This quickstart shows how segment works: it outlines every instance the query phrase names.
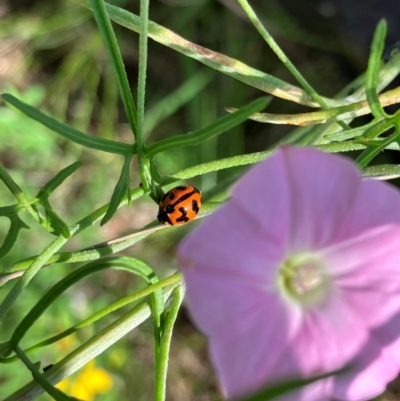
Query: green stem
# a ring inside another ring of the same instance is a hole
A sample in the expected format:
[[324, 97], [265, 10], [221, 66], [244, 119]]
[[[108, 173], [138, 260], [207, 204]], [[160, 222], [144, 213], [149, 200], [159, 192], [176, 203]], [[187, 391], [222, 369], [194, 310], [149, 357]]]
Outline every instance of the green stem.
[[126, 114], [130, 124], [133, 134], [136, 135], [137, 131], [137, 115], [125, 69], [120, 51], [114, 31], [103, 0], [90, 0], [90, 4], [104, 42], [108, 52], [109, 57], [114, 69], [119, 89], [124, 106]]
[[[25, 272], [21, 279], [17, 281], [17, 282], [5, 298], [3, 302], [0, 306], [0, 322], [2, 321], [10, 309], [24, 289], [38, 272], [46, 263], [51, 257], [55, 253], [69, 240], [61, 235], [40, 254], [40, 255]], [[71, 235], [75, 232], [70, 229]]]
[[[124, 315], [108, 326], [103, 329], [56, 364], [51, 368], [46, 376], [49, 382], [53, 383], [57, 383], [75, 372], [91, 360], [102, 353], [112, 345], [146, 320], [151, 314], [150, 309], [147, 302], [143, 301], [134, 307]], [[11, 401], [32, 400], [38, 397], [44, 391], [34, 382], [30, 382], [5, 399], [4, 401]], [[164, 292], [164, 303], [168, 302], [172, 289], [168, 286]]]
[[[319, 95], [302, 75], [282, 50], [269, 33], [259, 19], [247, 0], [238, 0], [238, 1], [245, 12], [260, 34], [267, 43], [285, 66], [291, 73], [304, 89], [311, 97], [315, 101], [325, 110], [329, 109], [327, 102]], [[343, 122], [337, 123], [342, 126], [343, 129], [348, 129], [349, 127]]]
[[159, 352], [157, 357], [158, 361], [155, 382], [155, 401], [164, 401], [166, 396], [166, 383], [168, 367], [170, 345], [171, 343], [173, 328], [183, 299], [184, 293], [183, 287], [181, 286], [175, 288], [172, 294], [172, 304], [167, 313], [163, 334], [161, 340]]
[[138, 122], [137, 126], [136, 145], [140, 178], [144, 189], [146, 193], [152, 192], [152, 186], [148, 184], [153, 180], [148, 170], [149, 162], [145, 151], [144, 134], [144, 123], [145, 101], [146, 78], [147, 66], [148, 40], [149, 5], [149, 0], [140, 0], [140, 24], [139, 47], [139, 65], [138, 84], [137, 113]]
[[20, 359], [31, 372], [36, 382], [50, 395], [57, 401], [83, 401], [74, 397], [71, 397], [63, 393], [59, 390], [51, 385], [42, 374], [38, 371], [37, 367], [33, 364], [21, 349], [15, 345], [14, 350]]
[[[57, 342], [66, 337], [90, 325], [111, 313], [131, 303], [138, 301], [143, 298], [153, 294], [158, 291], [167, 287], [172, 287], [182, 284], [182, 274], [178, 272], [176, 273], [129, 296], [121, 299], [97, 312], [79, 323], [56, 335], [30, 347], [24, 351], [27, 355], [39, 349]], [[5, 364], [16, 362], [19, 358], [15, 355], [7, 358], [0, 358], [0, 363]]]
[[11, 177], [5, 168], [0, 164], [0, 178], [11, 192], [17, 200], [19, 204], [29, 212], [37, 221], [41, 221], [42, 219], [36, 210], [31, 206], [31, 202], [29, 199]]

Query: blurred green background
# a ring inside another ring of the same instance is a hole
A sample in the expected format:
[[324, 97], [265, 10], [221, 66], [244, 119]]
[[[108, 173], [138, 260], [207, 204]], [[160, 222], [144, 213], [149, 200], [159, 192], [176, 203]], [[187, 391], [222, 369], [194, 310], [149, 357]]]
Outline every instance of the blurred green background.
[[[11, 93], [62, 121], [90, 134], [130, 143], [133, 139], [124, 114], [113, 75], [91, 13], [71, 0], [12, 0], [0, 3], [0, 93]], [[297, 67], [321, 94], [331, 97], [365, 69], [370, 39], [378, 19], [385, 15], [389, 20], [388, 42], [395, 42], [400, 33], [400, 25], [389, 22], [400, 16], [400, 5], [392, 1], [330, 1], [302, 0], [268, 1], [252, 1], [261, 19]], [[61, 169], [79, 159], [85, 164], [50, 197], [53, 207], [69, 225], [109, 201], [121, 169], [122, 159], [118, 156], [89, 150], [67, 141], [10, 107], [0, 104], [0, 160], [19, 185], [31, 196]], [[150, 40], [146, 100], [146, 140], [148, 144], [163, 138], [188, 132], [205, 126], [224, 114], [224, 107], [239, 107], [264, 94]], [[150, 18], [191, 41], [239, 60], [294, 84], [294, 80], [263, 41], [234, 0], [161, 0], [150, 3]], [[81, 390], [88, 400], [151, 400], [153, 380], [152, 329], [145, 327], [131, 333], [96, 359], [95, 363], [77, 373], [63, 388], [68, 392]], [[26, 347], [60, 332], [124, 295], [134, 292], [143, 283], [124, 272], [106, 272], [81, 282], [62, 296], [35, 325], [22, 345]], [[168, 381], [167, 400], [219, 400], [218, 385], [208, 360], [205, 342], [182, 309], [173, 336]], [[198, 147], [163, 153], [157, 156], [157, 164], [161, 174], [168, 174], [189, 166], [225, 157], [263, 150], [288, 133], [291, 127], [262, 124], [249, 121], [233, 130]], [[156, 218], [157, 206], [149, 199], [141, 199], [128, 208], [122, 208], [105, 227], [94, 226], [70, 241], [64, 250], [77, 250], [139, 229]], [[174, 253], [178, 242], [192, 226], [158, 232], [123, 253], [143, 259], [163, 277], [175, 269]], [[20, 298], [7, 319], [8, 330], [0, 331], [0, 342], [7, 340], [13, 328], [45, 291], [72, 269], [75, 265], [56, 265], [39, 273]], [[24, 219], [32, 228], [22, 231], [15, 247], [0, 263], [2, 269], [23, 258], [39, 253], [54, 238], [25, 214]], [[42, 367], [57, 361], [106, 324], [109, 320], [95, 323], [92, 327], [32, 355], [32, 360], [41, 361]], [[134, 95], [137, 79], [138, 51], [138, 35], [114, 24]], [[202, 189], [207, 199], [225, 190], [243, 171], [242, 167], [206, 175], [190, 182]], [[21, 363], [0, 365], [0, 401], [31, 379]], [[275, 99], [268, 108], [271, 113], [292, 113], [306, 111], [304, 107]], [[113, 4], [138, 14], [139, 0], [112, 0]], [[0, 207], [14, 203], [13, 198], [1, 182]], [[10, 225], [6, 219], [2, 219], [0, 234], [4, 239]], [[132, 187], [139, 185], [139, 178], [134, 164]], [[0, 292], [0, 302], [13, 284], [8, 283]], [[84, 386], [100, 380], [104, 385], [91, 389]]]

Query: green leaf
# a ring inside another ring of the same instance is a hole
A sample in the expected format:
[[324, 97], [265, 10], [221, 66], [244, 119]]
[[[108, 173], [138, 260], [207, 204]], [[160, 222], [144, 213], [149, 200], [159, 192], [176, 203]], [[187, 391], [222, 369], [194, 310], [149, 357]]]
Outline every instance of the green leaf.
[[284, 394], [302, 387], [317, 381], [322, 380], [329, 377], [342, 374], [348, 371], [349, 367], [345, 367], [345, 368], [325, 374], [321, 375], [308, 379], [300, 379], [291, 381], [287, 383], [282, 383], [272, 387], [259, 391], [255, 394], [240, 399], [240, 401], [264, 401], [271, 400]]
[[400, 164], [385, 164], [381, 165], [370, 166], [362, 169], [362, 175], [368, 177], [372, 177], [381, 180], [386, 180], [398, 178], [400, 177]]
[[54, 229], [54, 234], [58, 236], [61, 235], [66, 239], [70, 239], [72, 237], [71, 236], [68, 225], [62, 221], [62, 220], [56, 213], [51, 206], [47, 199], [42, 199], [41, 202], [45, 210], [48, 224]]
[[82, 400], [65, 394], [60, 390], [49, 383], [46, 379], [39, 371], [37, 366], [30, 361], [19, 347], [15, 347], [16, 352], [25, 365], [31, 372], [34, 379], [43, 389], [57, 401], [82, 401]]
[[10, 222], [10, 227], [5, 239], [4, 239], [3, 243], [0, 248], [0, 259], [4, 257], [12, 248], [16, 241], [20, 230], [24, 228], [29, 229], [29, 226], [23, 222], [21, 218], [18, 215], [17, 209], [13, 212], [7, 212], [6, 214], [4, 209], [9, 209], [9, 207], [4, 208], [0, 208], [0, 216], [5, 216], [9, 218]]
[[[2, 303], [0, 305], [0, 322], [2, 321], [9, 311], [10, 309], [24, 289], [38, 272], [46, 263], [67, 241], [64, 237], [60, 236], [53, 241], [35, 260], [27, 269], [22, 277], [17, 281], [13, 287], [4, 298]], [[75, 230], [73, 233], [76, 232], [76, 227]]]
[[[54, 365], [46, 374], [48, 381], [52, 383], [57, 383], [69, 376], [81, 368], [92, 359], [101, 354], [107, 349], [146, 320], [150, 315], [150, 310], [147, 301], [144, 301], [135, 306], [122, 316], [98, 332], [95, 335]], [[30, 382], [8, 397], [6, 401], [14, 401], [21, 400], [23, 396], [28, 399], [35, 399], [44, 391], [34, 382]], [[165, 288], [163, 295], [164, 303], [167, 303], [173, 288], [183, 279], [176, 274], [167, 278], [173, 286], [166, 287], [164, 283], [158, 283], [153, 287]], [[173, 282], [169, 279], [175, 278]]]
[[389, 130], [390, 129], [395, 125], [393, 119], [386, 119], [376, 122], [376, 120], [375, 119], [375, 124], [369, 128], [364, 132], [363, 137], [367, 140], [372, 140], [377, 138], [382, 134]]
[[78, 169], [82, 166], [82, 162], [78, 161], [73, 163], [62, 170], [53, 178], [45, 184], [43, 188], [38, 192], [37, 197], [39, 199], [50, 196], [51, 193], [64, 182], [64, 180], [74, 173]]
[[[320, 107], [304, 90], [261, 71], [253, 68], [236, 59], [231, 58], [227, 56], [189, 41], [178, 35], [174, 32], [154, 22], [149, 21], [149, 25], [148, 36], [157, 42], [172, 49], [205, 65], [257, 89], [283, 99], [312, 107]], [[138, 16], [111, 4], [107, 3], [106, 7], [111, 19], [118, 24], [136, 32], [140, 32], [140, 19]], [[331, 107], [343, 105], [342, 101], [324, 98], [324, 101]], [[90, 0], [74, 0], [85, 7], [90, 8]]]
[[130, 183], [130, 168], [132, 157], [126, 157], [124, 163], [118, 183], [114, 189], [108, 209], [100, 224], [103, 225], [107, 223], [110, 220], [117, 210], [121, 202], [125, 196], [128, 196], [129, 187]]
[[[56, 284], [46, 293], [24, 318], [15, 329], [10, 341], [11, 346], [15, 346], [18, 344], [29, 329], [51, 304], [64, 292], [73, 285], [89, 275], [105, 269], [113, 269], [124, 270], [137, 275], [144, 279], [149, 284], [154, 284], [159, 281], [153, 270], [145, 263], [135, 258], [127, 257], [110, 257], [91, 262], [74, 271]], [[162, 311], [163, 306], [159, 305], [159, 301], [162, 297], [162, 293], [155, 294], [154, 302], [158, 304]], [[110, 312], [110, 308], [106, 308], [107, 313], [101, 315], [104, 316]], [[99, 315], [96, 320], [100, 319]]]
[[183, 286], [177, 286], [173, 291], [171, 296], [172, 300], [171, 304], [166, 313], [165, 321], [159, 349], [156, 358], [155, 393], [154, 401], [165, 401], [166, 393], [166, 385], [168, 369], [169, 353], [174, 325], [184, 297], [184, 291]]
[[210, 82], [214, 76], [214, 74], [207, 71], [201, 70], [193, 75], [179, 86], [179, 87], [171, 92], [152, 107], [147, 108], [145, 121], [144, 124], [144, 133], [147, 134], [151, 132], [158, 124], [170, 116], [200, 93]]
[[382, 119], [389, 117], [384, 110], [378, 98], [378, 84], [379, 72], [387, 29], [387, 25], [386, 21], [382, 19], [378, 24], [373, 37], [366, 76], [366, 84], [365, 82], [367, 100], [370, 107], [371, 111], [375, 118]]
[[31, 205], [31, 201], [28, 196], [24, 193], [18, 185], [12, 178], [6, 169], [0, 164], [0, 178], [4, 183], [17, 200], [19, 205], [25, 209], [38, 221], [40, 221], [41, 217], [37, 211], [34, 206]]
[[93, 136], [83, 133], [76, 129], [62, 123], [47, 115], [36, 108], [23, 102], [9, 94], [3, 94], [2, 96], [4, 100], [12, 105], [26, 115], [67, 139], [84, 146], [90, 148], [110, 153], [126, 156], [135, 152], [131, 145], [126, 144]]
[[259, 33], [275, 54], [308, 94], [310, 97], [324, 109], [328, 109], [328, 106], [324, 99], [317, 93], [303, 76], [300, 72], [290, 60], [279, 46], [278, 44], [270, 34], [264, 25], [260, 20], [247, 0], [238, 0], [238, 2], [241, 6], [244, 11]]
[[375, 140], [363, 141], [362, 143], [366, 145], [365, 150], [357, 157], [356, 162], [361, 168], [365, 167], [384, 149], [391, 143], [396, 141], [399, 137], [399, 133], [397, 132], [387, 138], [380, 140]]
[[112, 25], [104, 4], [103, 0], [90, 0], [90, 4], [95, 18], [108, 53], [109, 57], [114, 69], [119, 89], [124, 106], [132, 131], [136, 135], [137, 133], [137, 118], [136, 111], [125, 69], [120, 51]]
[[232, 114], [228, 114], [206, 127], [193, 132], [182, 135], [176, 136], [162, 140], [150, 146], [147, 150], [147, 155], [152, 156], [163, 151], [176, 148], [197, 145], [229, 130], [247, 120], [249, 116], [256, 112], [259, 112], [267, 106], [272, 99], [263, 97], [256, 100], [238, 110]]

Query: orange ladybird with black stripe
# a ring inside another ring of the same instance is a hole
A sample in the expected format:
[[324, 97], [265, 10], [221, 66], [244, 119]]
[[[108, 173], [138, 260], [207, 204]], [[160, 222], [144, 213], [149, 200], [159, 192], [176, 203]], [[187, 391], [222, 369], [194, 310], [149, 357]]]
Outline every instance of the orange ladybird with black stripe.
[[161, 199], [159, 203], [159, 210], [157, 218], [163, 225], [182, 225], [194, 219], [200, 210], [202, 203], [202, 195], [200, 190], [192, 186], [186, 185], [182, 185], [174, 188], [167, 192]]

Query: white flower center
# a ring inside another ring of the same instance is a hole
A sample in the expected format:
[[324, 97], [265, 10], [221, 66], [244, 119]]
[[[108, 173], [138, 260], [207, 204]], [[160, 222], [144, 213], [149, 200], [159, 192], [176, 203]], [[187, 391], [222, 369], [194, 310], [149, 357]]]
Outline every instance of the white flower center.
[[284, 261], [279, 270], [278, 284], [283, 293], [284, 297], [303, 306], [313, 306], [325, 299], [329, 291], [330, 281], [326, 271], [325, 265], [321, 259], [310, 253], [300, 253], [289, 257]]

